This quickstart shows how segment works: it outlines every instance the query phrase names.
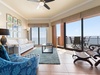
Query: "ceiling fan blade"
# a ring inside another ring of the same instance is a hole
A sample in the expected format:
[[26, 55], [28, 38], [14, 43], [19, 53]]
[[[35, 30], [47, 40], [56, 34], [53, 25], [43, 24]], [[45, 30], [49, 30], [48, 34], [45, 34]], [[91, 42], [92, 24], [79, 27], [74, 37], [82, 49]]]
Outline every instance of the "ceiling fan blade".
[[39, 9], [40, 7], [40, 5], [38, 5], [36, 9]]
[[46, 4], [44, 2], [44, 7], [46, 7], [49, 11], [50, 9], [50, 7]]
[[28, 1], [39, 2], [41, 1], [39, 0], [26, 0]]
[[56, 1], [54, 0], [43, 0], [47, 3], [48, 2]]

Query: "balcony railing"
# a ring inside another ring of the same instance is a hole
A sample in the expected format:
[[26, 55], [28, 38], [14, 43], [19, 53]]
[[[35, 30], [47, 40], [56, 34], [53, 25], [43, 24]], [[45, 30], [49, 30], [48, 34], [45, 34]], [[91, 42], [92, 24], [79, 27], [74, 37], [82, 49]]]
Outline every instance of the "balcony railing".
[[[92, 44], [98, 44], [96, 45], [100, 44], [100, 36], [85, 36], [83, 41], [85, 41], [83, 43], [88, 45], [88, 46]], [[80, 37], [80, 41], [81, 39], [81, 37], [79, 36], [66, 36], [66, 47], [72, 47], [69, 45], [73, 45], [74, 41], [74, 37]], [[60, 42], [60, 37], [58, 37], [57, 40], [57, 45], [61, 45], [60, 44], [61, 40]]]

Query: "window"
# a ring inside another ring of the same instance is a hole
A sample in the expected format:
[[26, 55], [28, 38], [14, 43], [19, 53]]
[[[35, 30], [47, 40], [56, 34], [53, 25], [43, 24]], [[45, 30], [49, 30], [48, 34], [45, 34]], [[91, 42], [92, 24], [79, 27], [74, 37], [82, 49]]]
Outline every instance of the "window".
[[47, 35], [46, 31], [46, 27], [40, 27], [40, 44], [42, 44], [46, 43], [46, 33]]
[[35, 43], [36, 46], [38, 43], [38, 27], [33, 27], [32, 30], [32, 41], [36, 42]]
[[88, 45], [93, 44], [100, 44], [100, 16], [95, 16], [97, 17], [87, 18], [89, 19], [84, 19], [84, 36], [86, 37], [86, 41]]
[[74, 38], [75, 37], [80, 37], [81, 35], [81, 20], [73, 22], [67, 24], [66, 22], [66, 48], [73, 48]]
[[60, 28], [60, 24], [57, 24], [56, 27], [56, 33], [57, 39], [56, 43], [57, 41], [57, 46], [61, 45], [60, 44], [60, 39], [61, 33], [60, 35], [61, 31]]
[[33, 27], [32, 30], [32, 41], [36, 42], [35, 43], [35, 45], [40, 45], [46, 43], [46, 31], [47, 33], [46, 29], [48, 28], [44, 27]]

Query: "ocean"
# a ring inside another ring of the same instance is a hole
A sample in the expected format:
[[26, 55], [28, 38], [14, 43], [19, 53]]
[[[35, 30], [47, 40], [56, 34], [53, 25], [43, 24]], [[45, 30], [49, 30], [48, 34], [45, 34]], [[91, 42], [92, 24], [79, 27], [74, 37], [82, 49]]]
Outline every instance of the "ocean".
[[[94, 44], [100, 44], [100, 36], [85, 36], [85, 42], [89, 44], [87, 45]], [[67, 44], [71, 44], [70, 38], [68, 37], [66, 37], [67, 41]], [[72, 39], [74, 42], [74, 38], [73, 36], [70, 36]], [[79, 37], [80, 36], [75, 36], [75, 37]]]
[[[47, 42], [47, 39], [45, 38], [40, 38], [40, 44], [43, 44]], [[38, 38], [32, 38], [32, 42], [33, 41], [36, 43], [34, 44], [38, 44]]]
[[[88, 45], [93, 44], [100, 44], [100, 36], [85, 36], [85, 41]], [[71, 37], [72, 41], [74, 41], [74, 36], [68, 36], [66, 37], [66, 41], [67, 39], [66, 44], [71, 44], [70, 38], [68, 37]], [[40, 38], [40, 44], [42, 44], [47, 43], [47, 39], [45, 38]], [[38, 39], [36, 38], [32, 38], [32, 42], [33, 41], [36, 43], [34, 44], [38, 44]], [[79, 37], [80, 36], [75, 36], [75, 37]]]

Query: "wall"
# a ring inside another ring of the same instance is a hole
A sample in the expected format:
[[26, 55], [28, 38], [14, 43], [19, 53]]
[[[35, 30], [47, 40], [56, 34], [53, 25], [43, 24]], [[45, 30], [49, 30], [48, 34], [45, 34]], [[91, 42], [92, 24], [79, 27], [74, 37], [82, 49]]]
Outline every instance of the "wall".
[[52, 30], [51, 23], [49, 23], [49, 26], [47, 30], [47, 42], [53, 43], [52, 42]]
[[26, 20], [11, 10], [5, 6], [1, 3], [0, 4], [0, 11], [2, 14], [0, 16], [0, 28], [6, 28], [6, 13], [7, 13], [17, 18], [18, 20], [19, 18], [22, 22], [22, 32], [23, 36], [20, 38], [26, 38], [27, 36], [26, 30], [25, 30], [27, 27], [27, 20]]

